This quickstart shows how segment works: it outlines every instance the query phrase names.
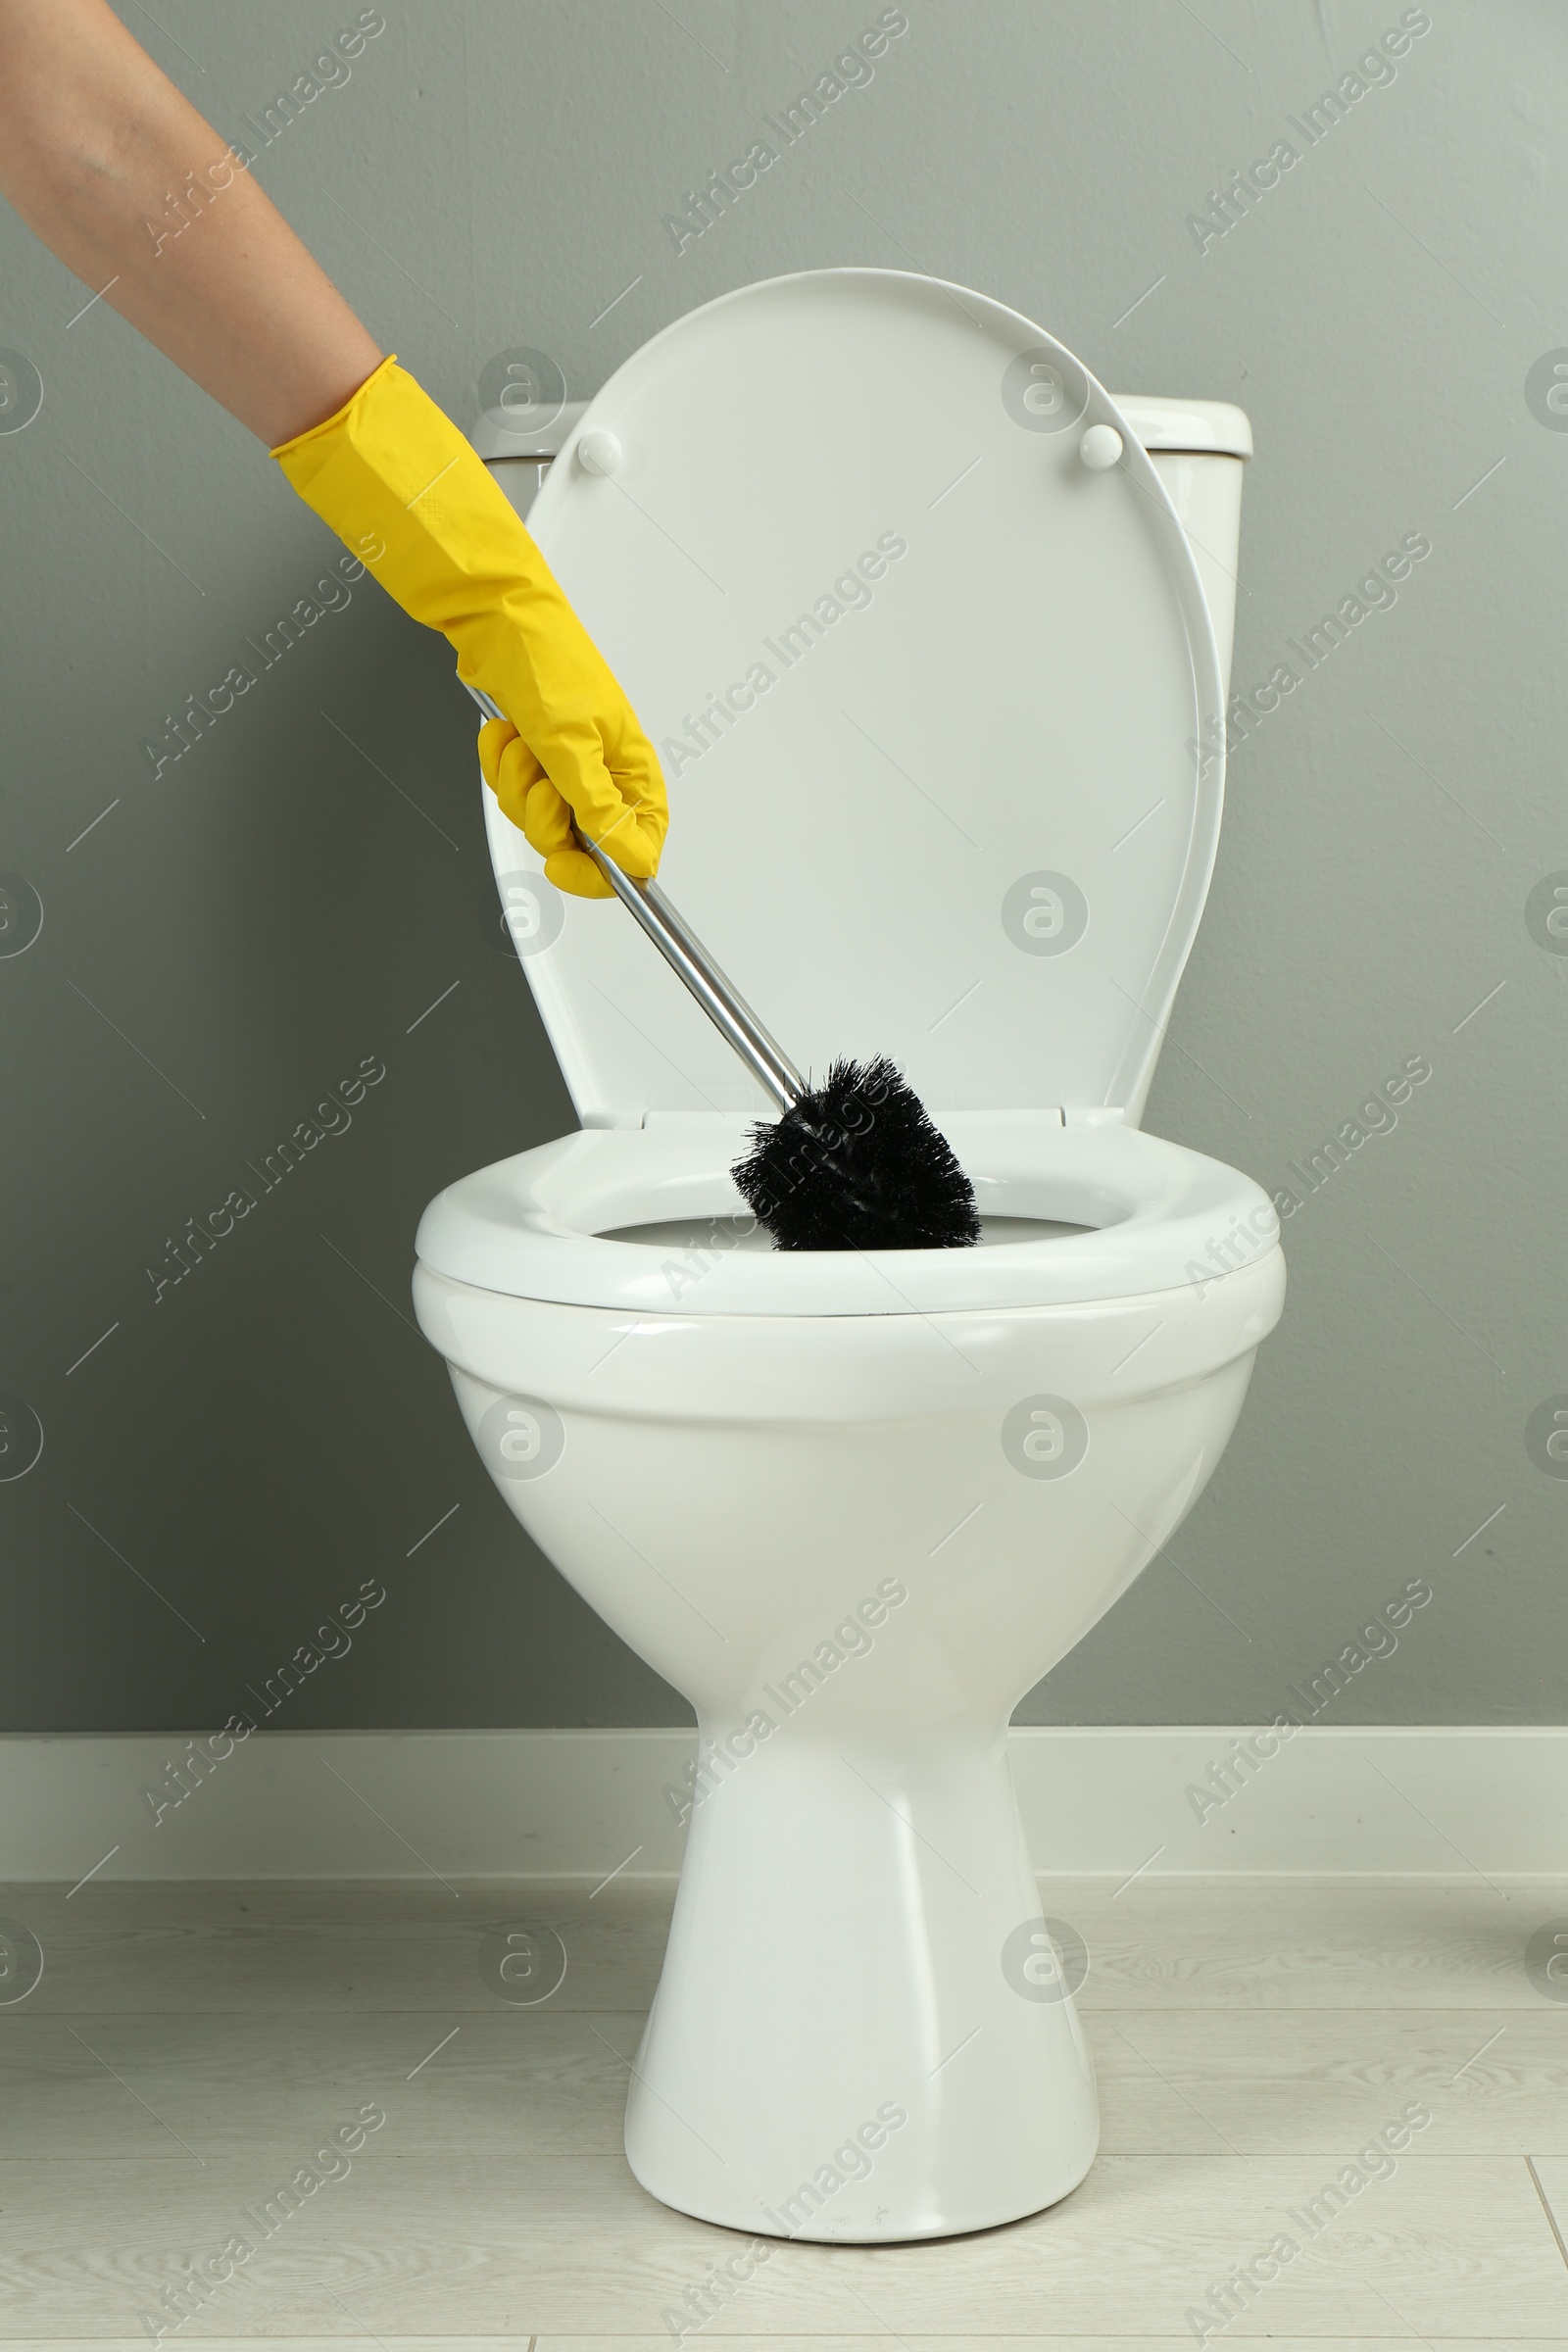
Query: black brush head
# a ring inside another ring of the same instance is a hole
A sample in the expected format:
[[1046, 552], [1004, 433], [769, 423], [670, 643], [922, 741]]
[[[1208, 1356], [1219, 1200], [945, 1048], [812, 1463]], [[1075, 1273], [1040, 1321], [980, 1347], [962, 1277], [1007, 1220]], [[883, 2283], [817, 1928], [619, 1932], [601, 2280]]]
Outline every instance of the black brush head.
[[827, 1250], [970, 1247], [980, 1239], [980, 1221], [971, 1183], [926, 1110], [890, 1059], [880, 1056], [866, 1063], [836, 1060], [822, 1085], [809, 1091], [776, 1122], [752, 1128], [753, 1149], [731, 1171], [740, 1192], [780, 1250]]

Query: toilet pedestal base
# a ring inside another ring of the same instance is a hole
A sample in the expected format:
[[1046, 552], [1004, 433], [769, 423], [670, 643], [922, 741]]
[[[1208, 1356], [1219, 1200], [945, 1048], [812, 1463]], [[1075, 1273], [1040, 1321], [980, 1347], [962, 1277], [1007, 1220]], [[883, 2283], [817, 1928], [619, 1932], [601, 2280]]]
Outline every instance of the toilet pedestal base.
[[648, 2191], [675, 2209], [757, 2235], [863, 2243], [956, 2234], [1017, 2219], [1067, 2195], [1090, 2169], [1099, 2131], [1092, 2063], [1041, 1914], [1000, 1727], [993, 1736], [855, 1737], [801, 1724], [747, 1755], [696, 1801], [663, 1972], [636, 2063], [625, 2119], [630, 2168]]

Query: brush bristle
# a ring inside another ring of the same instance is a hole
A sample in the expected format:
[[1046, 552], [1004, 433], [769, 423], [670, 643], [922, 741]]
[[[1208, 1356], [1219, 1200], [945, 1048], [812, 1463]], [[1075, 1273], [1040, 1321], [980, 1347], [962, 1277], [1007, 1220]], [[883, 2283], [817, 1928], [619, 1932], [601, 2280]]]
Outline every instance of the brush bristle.
[[967, 1247], [979, 1242], [980, 1224], [972, 1186], [944, 1137], [890, 1059], [882, 1055], [866, 1063], [836, 1060], [822, 1085], [810, 1091], [776, 1122], [752, 1128], [753, 1150], [731, 1171], [738, 1188], [780, 1250], [839, 1250]]

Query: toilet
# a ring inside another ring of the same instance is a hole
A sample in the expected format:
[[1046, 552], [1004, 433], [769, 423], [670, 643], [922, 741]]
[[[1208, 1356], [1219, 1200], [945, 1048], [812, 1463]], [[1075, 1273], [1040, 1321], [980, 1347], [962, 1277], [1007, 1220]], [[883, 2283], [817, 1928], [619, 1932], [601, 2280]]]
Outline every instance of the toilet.
[[476, 437], [659, 745], [674, 813], [661, 882], [797, 1064], [891, 1053], [974, 1180], [985, 1239], [965, 1250], [777, 1253], [749, 1222], [728, 1171], [768, 1104], [618, 905], [564, 899], [486, 795], [499, 902], [581, 1119], [580, 1131], [461, 1178], [429, 1204], [418, 1229], [414, 1301], [489, 1473], [533, 1541], [607, 1623], [693, 1704], [698, 1763], [666, 1799], [688, 1836], [663, 1972], [631, 2077], [624, 2144], [636, 2180], [669, 2207], [760, 2237], [869, 2243], [969, 2232], [1048, 2208], [1084, 2179], [1099, 2139], [1093, 2061], [1071, 1998], [1079, 1968], [1047, 1930], [1009, 1776], [1006, 1730], [1014, 1705], [1104, 1614], [1170, 1537], [1213, 1473], [1285, 1294], [1271, 1200], [1245, 1174], [1142, 1130], [1143, 1107], [1216, 858], [1246, 417], [1224, 403], [1112, 398], [1042, 328], [980, 294], [912, 274], [846, 268], [748, 285], [674, 322], [625, 363], [584, 412], [501, 402]]

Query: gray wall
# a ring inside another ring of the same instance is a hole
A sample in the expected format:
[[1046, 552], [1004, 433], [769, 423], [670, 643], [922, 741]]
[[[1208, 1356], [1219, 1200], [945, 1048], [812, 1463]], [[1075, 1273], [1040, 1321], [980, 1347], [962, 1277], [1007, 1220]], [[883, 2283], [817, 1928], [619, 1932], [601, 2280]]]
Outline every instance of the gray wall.
[[[1041, 320], [1113, 387], [1236, 399], [1252, 415], [1235, 681], [1249, 690], [1408, 532], [1433, 552], [1236, 750], [1219, 870], [1150, 1106], [1149, 1125], [1277, 1184], [1411, 1055], [1433, 1075], [1286, 1223], [1292, 1295], [1219, 1475], [1165, 1556], [1022, 1711], [1029, 1720], [1169, 1722], [1265, 1718], [1412, 1578], [1434, 1597], [1338, 1701], [1338, 1720], [1559, 1721], [1568, 1650], [1561, 1477], [1531, 1415], [1568, 1386], [1560, 1046], [1568, 957], [1526, 903], [1568, 859], [1559, 741], [1567, 435], [1529, 371], [1568, 339], [1561, 290], [1568, 28], [1554, 0], [1432, 7], [1431, 30], [1313, 146], [1287, 125], [1404, 14], [1398, 2], [908, 0], [909, 29], [729, 215], [678, 255], [661, 220], [881, 11], [820, 0], [387, 2], [387, 30], [262, 156], [259, 174], [383, 342], [466, 421], [485, 360], [519, 343], [547, 349], [580, 396], [673, 316], [748, 279], [836, 262], [918, 268], [977, 286]], [[407, 1299], [416, 1218], [443, 1181], [569, 1127], [570, 1106], [496, 921], [465, 706], [446, 652], [363, 582], [196, 748], [155, 779], [142, 743], [317, 579], [337, 551], [248, 437], [98, 306], [9, 215], [0, 220], [0, 341], [41, 373], [42, 411], [0, 442], [1, 860], [41, 897], [42, 933], [0, 966], [7, 1146], [0, 1386], [39, 1417], [43, 1455], [4, 1486], [7, 1729], [191, 1728], [218, 1722], [368, 1577], [388, 1598], [291, 1705], [295, 1725], [657, 1724], [686, 1712], [531, 1551], [483, 1474]], [[304, 70], [353, 7], [171, 0], [126, 22], [225, 135]], [[146, 1269], [368, 1055], [386, 1076], [221, 1247], [157, 1301]], [[1302, 156], [1230, 231], [1200, 246], [1187, 217], [1282, 137]]]

